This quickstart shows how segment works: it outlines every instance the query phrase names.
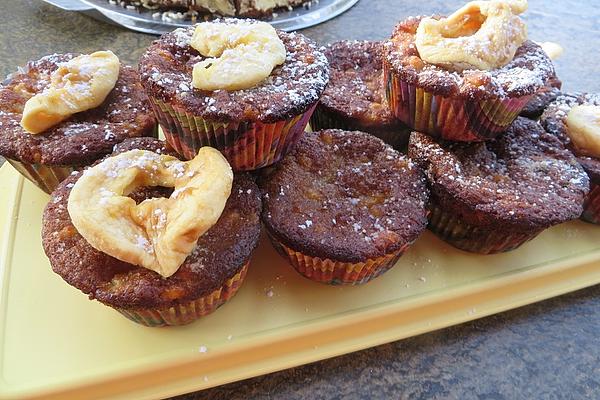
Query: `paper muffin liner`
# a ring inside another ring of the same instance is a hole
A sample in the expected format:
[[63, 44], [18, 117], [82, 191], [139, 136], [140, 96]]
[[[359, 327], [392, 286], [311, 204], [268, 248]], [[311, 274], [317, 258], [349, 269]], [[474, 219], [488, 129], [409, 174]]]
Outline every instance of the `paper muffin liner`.
[[386, 96], [392, 112], [400, 120], [413, 129], [445, 140], [473, 142], [492, 139], [506, 130], [529, 101], [532, 95], [510, 98], [501, 97], [483, 100], [466, 99], [436, 95], [421, 88], [416, 85], [404, 81], [395, 75], [384, 62], [384, 82], [386, 89]]
[[596, 224], [600, 224], [600, 185], [593, 183], [591, 185], [591, 189], [588, 195], [586, 196], [584, 204], [584, 210], [582, 214], [581, 219], [587, 222]]
[[164, 309], [130, 309], [113, 307], [127, 318], [134, 322], [150, 327], [168, 326], [185, 325], [213, 312], [219, 307], [232, 298], [237, 292], [246, 276], [249, 264], [248, 261], [236, 275], [226, 281], [224, 285], [208, 295], [199, 298], [187, 303]]
[[167, 141], [177, 153], [186, 159], [192, 159], [202, 146], [211, 146], [221, 151], [230, 163], [234, 171], [249, 171], [268, 166], [279, 161], [290, 151], [302, 135], [314, 110], [315, 104], [304, 113], [285, 120], [272, 123], [250, 122], [233, 122], [227, 123], [212, 121], [192, 114], [156, 99], [151, 99], [156, 116]]
[[465, 251], [482, 254], [491, 254], [509, 251], [517, 248], [526, 242], [536, 237], [543, 230], [537, 230], [529, 233], [515, 232], [508, 232], [502, 229], [490, 230], [485, 230], [473, 225], [466, 224], [454, 213], [444, 211], [439, 206], [433, 205], [430, 215], [429, 229], [443, 240], [455, 247]]
[[366, 260], [365, 262], [353, 263], [349, 263], [309, 256], [288, 247], [278, 240], [269, 233], [269, 237], [275, 249], [302, 275], [307, 278], [316, 282], [332, 285], [359, 285], [364, 284], [376, 278], [392, 268], [410, 245], [407, 245], [395, 252], [382, 257]]
[[408, 143], [410, 132], [410, 128], [389, 129], [383, 128], [376, 130], [371, 127], [366, 127], [350, 122], [341, 115], [330, 111], [319, 105], [318, 104], [310, 120], [310, 126], [313, 131], [317, 131], [327, 129], [338, 129], [350, 131], [358, 130], [366, 132], [384, 141], [384, 142], [397, 149], [404, 149]]
[[32, 182], [43, 191], [49, 194], [57, 187], [59, 183], [65, 179], [78, 168], [66, 166], [48, 166], [37, 163], [25, 163], [10, 159], [5, 160], [15, 169], [26, 178]]

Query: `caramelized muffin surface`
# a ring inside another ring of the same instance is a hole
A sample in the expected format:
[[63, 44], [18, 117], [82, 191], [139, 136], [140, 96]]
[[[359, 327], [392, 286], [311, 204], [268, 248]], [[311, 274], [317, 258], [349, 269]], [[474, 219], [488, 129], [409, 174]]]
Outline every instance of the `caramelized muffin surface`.
[[550, 133], [554, 135], [576, 156], [578, 161], [583, 167], [592, 181], [596, 184], [600, 182], [600, 159], [596, 157], [591, 157], [582, 153], [574, 146], [569, 137], [566, 121], [567, 116], [572, 107], [579, 105], [589, 105], [600, 106], [600, 94], [564, 94], [558, 98], [548, 106], [540, 118], [540, 122], [545, 129]]
[[360, 262], [389, 254], [414, 242], [427, 225], [425, 205], [429, 196], [423, 172], [409, 160], [378, 139], [365, 133], [336, 130], [325, 130], [314, 133], [306, 133], [297, 146], [282, 162], [266, 173], [259, 181], [264, 201], [263, 220], [270, 234], [286, 245], [310, 256], [346, 262]]
[[47, 165], [85, 166], [112, 151], [114, 145], [128, 138], [154, 135], [156, 123], [147, 97], [140, 83], [137, 71], [132, 67], [121, 65], [119, 76], [115, 86], [102, 104], [98, 107], [75, 114], [59, 124], [40, 134], [29, 134], [20, 125], [24, 105], [30, 98], [46, 89], [50, 83], [50, 76], [61, 64], [74, 58], [78, 54], [54, 54], [29, 63], [26, 67], [11, 75], [0, 87], [0, 156], [27, 163], [41, 163]]
[[[68, 283], [95, 299], [113, 307], [124, 308], [165, 308], [188, 302], [209, 294], [223, 285], [226, 280], [232, 277], [242, 269], [257, 245], [260, 234], [260, 213], [262, 207], [258, 189], [252, 177], [246, 174], [235, 175], [231, 195], [219, 220], [212, 228], [199, 238], [197, 245], [175, 274], [166, 279], [153, 271], [123, 262], [95, 249], [80, 235], [72, 224], [67, 208], [69, 192], [81, 174], [77, 172], [60, 184], [44, 211], [42, 232], [43, 246], [54, 271]], [[115, 153], [124, 152], [133, 149], [143, 149], [171, 155], [162, 142], [151, 139], [138, 139], [121, 144]], [[148, 198], [170, 195], [170, 190], [163, 188], [140, 188], [129, 196], [138, 202]]]
[[346, 119], [349, 126], [370, 132], [381, 130], [400, 130], [405, 126], [393, 117], [385, 98], [385, 89], [383, 85], [382, 71], [383, 67], [381, 58], [382, 54], [382, 42], [356, 41], [341, 41], [329, 45], [324, 52], [330, 64], [330, 80], [321, 99], [319, 106], [324, 108], [327, 112], [339, 114], [335, 117]]
[[481, 227], [491, 227], [516, 231], [530, 231], [547, 227], [577, 218], [581, 215], [584, 197], [589, 191], [588, 177], [572, 155], [556, 137], [545, 132], [542, 126], [531, 120], [519, 116], [505, 134], [494, 140], [482, 143], [465, 144], [461, 143], [439, 142], [421, 133], [413, 132], [409, 144], [409, 156], [426, 171], [432, 193], [432, 199], [445, 210], [459, 216], [465, 223]]
[[458, 73], [424, 62], [421, 58], [415, 44], [415, 37], [418, 26], [423, 17], [410, 17], [396, 25], [391, 39], [384, 43], [384, 60], [394, 72], [403, 80], [412, 84], [416, 84], [428, 92], [447, 97], [457, 97], [482, 100], [501, 97], [519, 97], [533, 94], [543, 87], [550, 78], [555, 75], [553, 63], [539, 45], [529, 40], [525, 41], [518, 49], [512, 61], [500, 68], [488, 71], [472, 69]]
[[[268, 77], [254, 87], [243, 90], [229, 91], [225, 90], [205, 91], [195, 89], [192, 85], [192, 72], [195, 64], [206, 59], [190, 45], [191, 40], [195, 27], [189, 26], [166, 34], [152, 43], [141, 58], [140, 63], [141, 80], [150, 97], [155, 98], [197, 116], [214, 121], [227, 122], [240, 122], [259, 121], [265, 123], [271, 123], [304, 113], [319, 99], [329, 79], [328, 59], [317, 48], [316, 44], [301, 34], [277, 32], [287, 51], [287, 58], [283, 65], [277, 66]], [[252, 24], [250, 20], [223, 19], [215, 21], [227, 24]]]

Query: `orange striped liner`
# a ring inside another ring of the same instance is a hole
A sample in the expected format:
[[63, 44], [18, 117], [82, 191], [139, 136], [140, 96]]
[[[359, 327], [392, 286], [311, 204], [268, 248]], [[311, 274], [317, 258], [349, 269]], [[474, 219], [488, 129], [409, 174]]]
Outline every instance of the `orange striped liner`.
[[535, 237], [544, 230], [536, 230], [527, 233], [519, 232], [509, 232], [502, 230], [484, 230], [472, 225], [465, 224], [460, 217], [453, 213], [446, 212], [436, 205], [432, 205], [429, 224], [428, 228], [440, 238], [455, 247], [465, 251], [482, 254], [491, 254], [509, 251], [517, 248]]
[[272, 123], [250, 122], [231, 122], [227, 123], [211, 121], [192, 114], [151, 97], [153, 109], [167, 141], [177, 153], [186, 159], [193, 159], [202, 146], [211, 146], [221, 151], [230, 163], [234, 171], [250, 171], [268, 166], [281, 160], [293, 147], [302, 136], [316, 105], [313, 105], [304, 113], [285, 120]]
[[249, 264], [248, 261], [238, 273], [226, 281], [222, 287], [205, 296], [187, 303], [163, 309], [132, 309], [113, 307], [127, 318], [134, 322], [150, 327], [185, 325], [213, 312], [219, 307], [232, 298], [238, 291], [246, 276]]
[[395, 252], [378, 258], [370, 259], [364, 262], [354, 263], [341, 262], [329, 259], [309, 256], [294, 250], [285, 245], [269, 234], [272, 243], [276, 250], [303, 276], [313, 281], [333, 285], [357, 285], [364, 284], [383, 274], [394, 266], [398, 260], [410, 245], [408, 244]]
[[406, 82], [396, 76], [387, 62], [384, 62], [384, 83], [386, 90], [386, 97], [392, 113], [400, 120], [413, 129], [445, 140], [470, 142], [489, 140], [504, 132], [513, 122], [533, 95], [528, 95], [512, 98], [495, 98], [483, 100], [465, 99], [454, 97], [446, 97], [428, 92], [414, 84]]

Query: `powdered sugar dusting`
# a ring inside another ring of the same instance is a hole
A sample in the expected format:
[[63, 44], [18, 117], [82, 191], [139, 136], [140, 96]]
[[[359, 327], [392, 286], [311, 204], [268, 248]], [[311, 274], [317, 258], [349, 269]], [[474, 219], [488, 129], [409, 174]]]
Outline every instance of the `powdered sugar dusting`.
[[[165, 35], [148, 50], [140, 62], [140, 70], [143, 82], [159, 97], [167, 99], [176, 98], [178, 102], [189, 105], [196, 113], [200, 112], [206, 115], [218, 115], [229, 118], [238, 119], [252, 113], [260, 120], [286, 118], [300, 113], [319, 99], [329, 79], [328, 62], [326, 58], [314, 43], [301, 34], [277, 32], [286, 46], [287, 55], [284, 64], [275, 68], [270, 76], [254, 87], [249, 89], [234, 91], [216, 90], [212, 92], [193, 90], [191, 83], [191, 71], [194, 64], [205, 59], [189, 46], [194, 27], [177, 29], [172, 33]], [[166, 51], [171, 53], [174, 61], [169, 63], [157, 62], [156, 51]], [[254, 20], [222, 19], [220, 23], [237, 24], [255, 24]]]

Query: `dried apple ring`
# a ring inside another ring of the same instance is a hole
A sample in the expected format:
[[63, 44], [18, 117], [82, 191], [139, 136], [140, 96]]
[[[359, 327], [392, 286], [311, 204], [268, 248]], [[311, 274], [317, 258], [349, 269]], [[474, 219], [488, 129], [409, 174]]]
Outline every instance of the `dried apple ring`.
[[[203, 146], [195, 158], [185, 163], [174, 157], [143, 150], [132, 150], [107, 159], [84, 172], [71, 191], [68, 202], [68, 212], [76, 229], [94, 248], [123, 261], [150, 269], [165, 277], [173, 275], [194, 248], [199, 238], [215, 224], [222, 213], [231, 191], [233, 174], [230, 166], [220, 152], [213, 148]], [[170, 197], [148, 199], [137, 205], [127, 194], [142, 186], [154, 186], [173, 187], [174, 191]]]
[[30, 98], [25, 104], [22, 116], [21, 125], [25, 130], [33, 134], [38, 134], [59, 123], [74, 114], [97, 107], [102, 104], [114, 87], [119, 77], [120, 65], [118, 57], [110, 51], [99, 51], [88, 55], [83, 55], [76, 57], [61, 65], [52, 73], [49, 86], [43, 91]]
[[193, 70], [193, 79], [192, 84], [195, 88], [212, 91], [221, 89], [228, 90], [236, 90], [247, 89], [255, 86], [269, 76], [275, 67], [284, 63], [286, 59], [286, 49], [276, 30], [267, 22], [240, 21], [234, 24], [228, 24], [209, 22], [200, 23], [196, 27], [190, 45], [201, 53], [200, 54], [208, 58], [195, 64]]

